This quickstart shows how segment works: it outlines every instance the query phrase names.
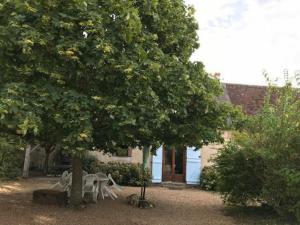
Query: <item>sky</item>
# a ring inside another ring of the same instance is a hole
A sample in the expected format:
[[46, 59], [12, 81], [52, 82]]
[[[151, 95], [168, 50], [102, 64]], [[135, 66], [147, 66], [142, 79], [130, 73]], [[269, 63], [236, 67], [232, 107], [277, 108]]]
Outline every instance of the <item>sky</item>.
[[217, 72], [221, 73], [221, 81], [230, 83], [253, 84], [261, 85], [265, 84], [265, 79], [262, 72], [266, 70], [269, 76], [272, 80], [278, 79], [278, 83], [282, 83], [284, 75], [283, 71], [288, 69], [290, 78], [300, 70], [300, 0], [185, 0], [187, 5], [193, 5], [196, 10], [195, 17], [199, 24], [199, 31], [198, 31], [200, 47], [192, 56], [191, 61], [202, 61], [209, 73], [213, 73]]

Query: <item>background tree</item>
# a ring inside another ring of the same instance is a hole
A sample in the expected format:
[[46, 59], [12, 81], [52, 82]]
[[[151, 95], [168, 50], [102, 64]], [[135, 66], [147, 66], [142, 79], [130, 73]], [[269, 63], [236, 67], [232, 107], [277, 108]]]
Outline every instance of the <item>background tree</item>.
[[0, 179], [4, 178], [5, 179], [12, 179], [18, 177], [22, 174], [22, 167], [24, 159], [24, 147], [25, 147], [23, 142], [22, 139], [17, 136], [13, 135], [9, 135], [1, 133], [0, 136]]
[[218, 175], [218, 188], [227, 203], [236, 204], [247, 204], [254, 201], [259, 201], [272, 207], [278, 214], [290, 219], [295, 217], [300, 222], [300, 195], [299, 188], [300, 182], [299, 153], [300, 145], [299, 124], [300, 118], [299, 109], [300, 111], [299, 89], [293, 88], [291, 81], [287, 79], [285, 85], [281, 87], [270, 85], [265, 100], [264, 106], [261, 112], [256, 115], [249, 118], [245, 124], [241, 132], [236, 134], [233, 143], [229, 143], [219, 154], [216, 158], [216, 167]]
[[[222, 93], [219, 83], [209, 77], [201, 63], [190, 63], [189, 59], [193, 51], [198, 47], [196, 30], [197, 26], [193, 14], [193, 9], [186, 6], [183, 0], [166, 0], [156, 1], [140, 0], [136, 1], [110, 0], [72, 0], [64, 1], [54, 0], [50, 1], [32, 0], [24, 1], [14, 0], [0, 3], [0, 68], [2, 72], [0, 101], [1, 129], [17, 133], [21, 127], [23, 137], [39, 137], [49, 122], [58, 129], [47, 129], [47, 136], [55, 135], [54, 130], [60, 134], [58, 140], [65, 152], [72, 156], [73, 180], [71, 199], [72, 204], [79, 204], [81, 200], [81, 158], [84, 152], [92, 148], [112, 152], [116, 146], [149, 147], [153, 149], [163, 143], [189, 145], [198, 147], [209, 142], [221, 140], [220, 129], [223, 129], [227, 109], [216, 101], [216, 96]], [[16, 111], [10, 103], [13, 97], [13, 104], [20, 105]], [[12, 96], [11, 87], [17, 87]]]

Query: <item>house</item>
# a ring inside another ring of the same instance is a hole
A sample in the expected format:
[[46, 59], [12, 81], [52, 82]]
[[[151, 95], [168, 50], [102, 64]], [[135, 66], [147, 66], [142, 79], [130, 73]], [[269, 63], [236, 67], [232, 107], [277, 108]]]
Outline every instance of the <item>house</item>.
[[[156, 151], [156, 155], [152, 155], [149, 160], [148, 165], [152, 174], [152, 183], [160, 183], [165, 181], [178, 182], [183, 182], [187, 184], [198, 184], [203, 167], [210, 165], [209, 159], [213, 157], [222, 146], [221, 144], [211, 144], [207, 146], [203, 146], [199, 151], [192, 147], [184, 147], [176, 149], [165, 146], [159, 147]], [[245, 114], [253, 115], [261, 110], [267, 90], [267, 87], [250, 85], [234, 84], [224, 83], [224, 95], [220, 97], [220, 100], [229, 102], [234, 105], [241, 106]], [[138, 149], [126, 149], [125, 151], [116, 155], [108, 155], [101, 152], [91, 152], [92, 155], [96, 157], [100, 161], [105, 162], [114, 161], [132, 163], [142, 163], [142, 152]], [[224, 133], [224, 137], [225, 141], [230, 140], [230, 131]]]

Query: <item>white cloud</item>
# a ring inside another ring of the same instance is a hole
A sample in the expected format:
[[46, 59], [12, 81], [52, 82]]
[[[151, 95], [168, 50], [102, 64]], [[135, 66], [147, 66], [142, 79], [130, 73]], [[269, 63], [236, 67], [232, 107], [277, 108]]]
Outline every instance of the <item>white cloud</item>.
[[265, 68], [273, 78], [280, 76], [281, 78], [283, 69], [288, 68], [291, 72], [300, 68], [300, 31], [298, 28], [300, 25], [300, 1], [296, 0], [190, 0], [186, 0], [186, 3], [194, 5], [196, 9], [196, 17], [200, 26], [199, 35], [200, 46], [199, 50], [194, 53], [192, 60], [198, 60], [203, 61], [207, 68], [208, 72], [221, 72], [222, 78], [225, 82], [261, 84], [265, 82], [262, 73]]

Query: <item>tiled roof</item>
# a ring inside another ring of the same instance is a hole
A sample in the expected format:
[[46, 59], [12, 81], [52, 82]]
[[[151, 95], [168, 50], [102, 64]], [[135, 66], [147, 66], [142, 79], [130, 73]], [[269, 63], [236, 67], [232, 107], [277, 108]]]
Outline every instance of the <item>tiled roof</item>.
[[225, 95], [220, 98], [225, 98], [224, 100], [231, 102], [234, 105], [241, 106], [244, 112], [245, 113], [249, 115], [253, 115], [260, 111], [262, 109], [264, 101], [264, 98], [266, 94], [267, 88], [266, 86], [247, 85], [239, 84], [234, 84], [224, 83], [224, 89]]

